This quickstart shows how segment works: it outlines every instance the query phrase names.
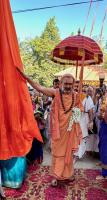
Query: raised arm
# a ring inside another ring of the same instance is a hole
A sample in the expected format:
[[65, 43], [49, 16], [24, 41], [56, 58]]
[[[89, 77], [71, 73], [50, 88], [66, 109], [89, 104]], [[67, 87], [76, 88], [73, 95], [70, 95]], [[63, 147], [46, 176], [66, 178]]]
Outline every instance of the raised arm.
[[55, 95], [55, 89], [51, 88], [47, 88], [43, 86], [42, 86], [38, 83], [32, 80], [25, 74], [21, 71], [19, 70], [21, 69], [17, 68], [18, 73], [26, 80], [29, 84], [39, 92], [40, 92], [46, 95], [47, 96], [54, 97]]

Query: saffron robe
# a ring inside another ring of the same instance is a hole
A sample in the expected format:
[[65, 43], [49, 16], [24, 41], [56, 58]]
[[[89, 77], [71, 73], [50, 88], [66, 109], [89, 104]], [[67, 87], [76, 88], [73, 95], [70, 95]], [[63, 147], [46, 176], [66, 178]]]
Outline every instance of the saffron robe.
[[[73, 164], [73, 152], [77, 150], [79, 145], [82, 138], [82, 134], [81, 129], [79, 123], [74, 123], [71, 131], [67, 131], [67, 130], [69, 123], [70, 118], [72, 114], [72, 110], [65, 114], [63, 109], [61, 101], [60, 96], [59, 90], [56, 90], [56, 94], [53, 101], [51, 112], [51, 124], [52, 144], [52, 173], [57, 179], [61, 180], [70, 178], [73, 174], [74, 173]], [[71, 105], [72, 101], [72, 94], [68, 95], [63, 94], [63, 100], [66, 110], [68, 110]], [[82, 104], [80, 103], [80, 99], [78, 95], [75, 92], [74, 97], [75, 102], [74, 107], [78, 107], [78, 108], [82, 109]]]

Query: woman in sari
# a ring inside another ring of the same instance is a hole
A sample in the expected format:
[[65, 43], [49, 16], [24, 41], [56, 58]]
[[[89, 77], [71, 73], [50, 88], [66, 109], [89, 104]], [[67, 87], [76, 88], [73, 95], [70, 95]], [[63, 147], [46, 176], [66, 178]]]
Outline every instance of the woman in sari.
[[1, 175], [1, 168], [0, 171], [0, 199], [6, 199], [4, 191], [2, 186]]
[[[43, 146], [42, 142], [39, 141], [35, 138], [34, 138], [32, 143], [32, 147], [30, 151], [27, 155], [26, 157], [29, 164], [39, 164], [37, 163], [41, 164], [43, 160]], [[38, 109], [34, 114], [35, 119], [37, 122], [41, 135], [43, 139], [44, 142], [44, 136], [43, 138], [44, 134], [44, 128], [45, 126], [43, 116], [43, 112]]]
[[100, 161], [101, 161], [100, 165], [102, 169], [101, 175], [96, 177], [96, 179], [101, 180], [101, 179], [105, 179], [106, 178], [107, 180], [107, 102], [105, 97], [104, 99], [101, 106], [100, 110], [100, 114], [99, 116], [101, 120], [99, 135], [99, 145]]
[[0, 160], [1, 175], [2, 185], [6, 187], [15, 188], [20, 188], [22, 184], [25, 177], [26, 171], [26, 158], [24, 157], [16, 157], [6, 160]]

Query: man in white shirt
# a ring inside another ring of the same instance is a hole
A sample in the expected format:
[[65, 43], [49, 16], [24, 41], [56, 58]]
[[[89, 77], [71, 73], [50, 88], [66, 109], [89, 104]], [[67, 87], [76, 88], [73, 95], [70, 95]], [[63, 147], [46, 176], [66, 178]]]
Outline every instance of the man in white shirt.
[[79, 147], [79, 149], [77, 153], [76, 154], [77, 157], [82, 158], [85, 153], [87, 149], [88, 143], [88, 137], [89, 137], [88, 133], [88, 129], [92, 130], [93, 126], [93, 114], [94, 104], [92, 99], [90, 95], [90, 92], [93, 92], [93, 88], [92, 87], [88, 87], [87, 89], [86, 96], [83, 100], [82, 105], [83, 103], [84, 111], [83, 113], [82, 111], [81, 117], [80, 124], [82, 131], [83, 138]]

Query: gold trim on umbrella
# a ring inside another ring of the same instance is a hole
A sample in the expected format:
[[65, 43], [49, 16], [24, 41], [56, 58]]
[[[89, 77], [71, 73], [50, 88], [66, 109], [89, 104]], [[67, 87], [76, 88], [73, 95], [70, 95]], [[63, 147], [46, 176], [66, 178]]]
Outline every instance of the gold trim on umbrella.
[[[75, 65], [76, 63], [76, 61], [64, 59], [56, 57], [51, 55], [50, 59], [55, 62], [57, 63], [71, 65]], [[90, 65], [97, 62], [95, 62], [95, 59], [94, 59], [90, 60], [88, 60], [84, 61], [84, 65], [88, 65], [89, 64]], [[81, 65], [81, 61], [78, 61], [78, 65]]]
[[94, 58], [95, 62], [99, 63], [98, 62], [98, 54], [94, 54]]
[[83, 57], [85, 53], [84, 49], [80, 48], [78, 50], [78, 56], [79, 56]]
[[59, 51], [59, 55], [61, 56], [65, 54], [65, 48], [60, 48]]

